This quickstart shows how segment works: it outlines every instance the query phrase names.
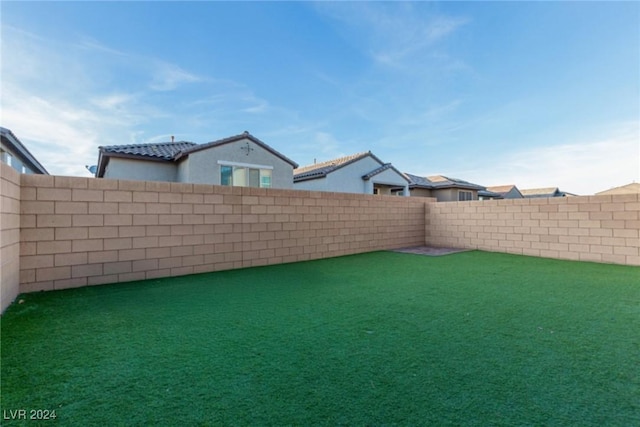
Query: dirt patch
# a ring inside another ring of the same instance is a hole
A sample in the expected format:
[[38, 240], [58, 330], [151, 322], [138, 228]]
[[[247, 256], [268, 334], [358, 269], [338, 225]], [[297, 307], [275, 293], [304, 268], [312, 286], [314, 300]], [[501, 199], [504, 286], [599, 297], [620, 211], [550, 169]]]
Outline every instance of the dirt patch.
[[418, 246], [416, 247], [402, 248], [393, 250], [393, 252], [407, 253], [424, 255], [433, 256], [440, 256], [449, 254], [463, 252], [468, 251], [471, 249], [451, 248], [447, 248], [424, 246]]

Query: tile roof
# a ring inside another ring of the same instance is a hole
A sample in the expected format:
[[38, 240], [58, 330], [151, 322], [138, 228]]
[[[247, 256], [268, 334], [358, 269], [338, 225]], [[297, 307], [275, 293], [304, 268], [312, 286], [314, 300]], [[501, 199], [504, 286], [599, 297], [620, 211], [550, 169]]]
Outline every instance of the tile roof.
[[191, 142], [182, 141], [180, 142], [171, 142], [155, 143], [139, 144], [123, 145], [105, 146], [99, 147], [101, 152], [112, 154], [120, 154], [138, 157], [148, 157], [163, 160], [173, 160], [175, 156], [184, 151], [198, 145]]
[[317, 178], [327, 175], [335, 170], [368, 156], [373, 156], [371, 152], [363, 152], [323, 162], [305, 166], [294, 169], [294, 181], [301, 181], [301, 180]]
[[487, 190], [496, 193], [507, 193], [511, 191], [516, 186], [514, 185], [502, 185], [500, 186], [493, 186], [487, 187]]
[[297, 169], [298, 164], [251, 134], [246, 131], [243, 133], [218, 140], [203, 144], [196, 144], [176, 155], [176, 160], [184, 156], [188, 156], [189, 154], [206, 149], [223, 145], [229, 143], [235, 142], [244, 139], [248, 139], [266, 150], [279, 157]]
[[504, 198], [503, 195], [503, 194], [491, 191], [487, 189], [483, 189], [485, 190], [478, 190], [478, 196], [496, 198]]
[[432, 189], [447, 188], [460, 188], [480, 190], [484, 190], [485, 187], [475, 184], [460, 179], [447, 177], [442, 175], [435, 175], [426, 177], [422, 177], [406, 173], [405, 174], [411, 181], [410, 186]]
[[610, 189], [596, 193], [594, 195], [604, 195], [625, 194], [631, 194], [640, 193], [640, 183], [634, 183], [636, 182]]
[[298, 166], [295, 162], [288, 158], [246, 131], [244, 133], [204, 144], [198, 144], [186, 141], [139, 144], [120, 145], [104, 146], [99, 147], [99, 158], [96, 176], [101, 177], [105, 172], [106, 162], [105, 158], [112, 157], [125, 157], [164, 161], [176, 161], [194, 152], [242, 140], [247, 139], [266, 150], [279, 157], [293, 166], [294, 168]]
[[392, 164], [390, 163], [386, 163], [381, 166], [362, 176], [363, 180], [368, 180], [374, 176], [385, 171], [386, 170], [393, 168]]

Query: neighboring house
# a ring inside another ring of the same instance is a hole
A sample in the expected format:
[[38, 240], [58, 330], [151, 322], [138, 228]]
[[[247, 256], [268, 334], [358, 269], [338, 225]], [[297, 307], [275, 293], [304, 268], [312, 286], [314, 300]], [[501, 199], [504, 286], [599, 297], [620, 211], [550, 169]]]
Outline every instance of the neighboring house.
[[[478, 192], [485, 191], [485, 187], [459, 179], [446, 177], [441, 175], [422, 177], [416, 175], [404, 173], [411, 181], [409, 186], [411, 196], [424, 197], [433, 197], [440, 201], [457, 201], [478, 200]], [[484, 193], [488, 195], [491, 193]]]
[[573, 196], [574, 194], [561, 191], [556, 187], [550, 187], [548, 188], [544, 188], [524, 189], [520, 190], [520, 192], [524, 198], [539, 198], [558, 197], [562, 197]]
[[49, 174], [39, 161], [35, 158], [18, 138], [7, 128], [0, 127], [0, 160], [12, 167], [21, 173], [30, 174]]
[[409, 179], [395, 168], [391, 163], [385, 163], [369, 151], [294, 169], [294, 189], [318, 191], [369, 194], [394, 195], [409, 195]]
[[640, 183], [634, 183], [636, 182], [610, 189], [596, 193], [594, 195], [609, 195], [630, 194], [636, 194], [640, 193]]
[[478, 193], [478, 200], [489, 200], [500, 199], [504, 199], [504, 197], [499, 193], [492, 192], [485, 188], [484, 190], [479, 190]]
[[522, 198], [524, 197], [518, 188], [514, 185], [503, 185], [501, 186], [491, 186], [486, 188], [486, 191], [493, 193], [498, 195], [500, 197], [485, 197], [488, 198], [511, 199], [518, 198]]
[[299, 165], [249, 133], [245, 133], [205, 144], [196, 144], [192, 142], [171, 142], [99, 147], [99, 157], [95, 177], [104, 178], [177, 182], [250, 187], [292, 189], [293, 185], [293, 170]]

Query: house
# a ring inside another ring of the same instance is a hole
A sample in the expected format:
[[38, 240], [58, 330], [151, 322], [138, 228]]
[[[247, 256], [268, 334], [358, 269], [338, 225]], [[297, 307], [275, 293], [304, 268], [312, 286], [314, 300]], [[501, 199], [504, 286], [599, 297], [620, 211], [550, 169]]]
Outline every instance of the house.
[[28, 174], [49, 174], [39, 161], [35, 158], [18, 138], [8, 128], [0, 127], [0, 161], [1, 161], [17, 170], [18, 172]]
[[96, 178], [103, 178], [196, 183], [217, 185], [291, 189], [293, 185], [293, 171], [297, 164], [248, 132], [204, 144], [183, 141], [99, 147], [99, 158], [95, 174]]
[[551, 187], [545, 188], [524, 189], [520, 191], [524, 198], [535, 198], [556, 197], [560, 197], [573, 196], [574, 194], [561, 191], [556, 187]]
[[485, 187], [459, 179], [438, 175], [423, 177], [407, 173], [404, 174], [412, 181], [409, 186], [411, 196], [424, 197], [433, 197], [439, 201], [455, 201], [478, 200], [478, 193], [485, 190]]
[[617, 187], [612, 188], [601, 192], [595, 193], [595, 195], [608, 195], [631, 194], [636, 194], [640, 193], [640, 183], [633, 182], [629, 184]]
[[294, 189], [317, 191], [390, 195], [409, 195], [409, 179], [395, 168], [391, 163], [385, 163], [369, 151], [298, 168], [294, 170]]
[[486, 197], [486, 199], [492, 198], [507, 199], [522, 198], [524, 197], [518, 188], [514, 185], [502, 185], [500, 186], [491, 186], [486, 188], [486, 191], [493, 193], [498, 195], [500, 197]]

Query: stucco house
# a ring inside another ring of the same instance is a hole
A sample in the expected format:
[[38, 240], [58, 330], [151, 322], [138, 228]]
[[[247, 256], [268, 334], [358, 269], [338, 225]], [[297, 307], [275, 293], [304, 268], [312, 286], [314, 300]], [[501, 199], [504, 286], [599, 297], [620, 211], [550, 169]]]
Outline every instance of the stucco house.
[[317, 191], [389, 195], [409, 195], [409, 179], [390, 163], [385, 163], [369, 151], [355, 154], [294, 169], [294, 189]]
[[0, 161], [10, 166], [21, 173], [30, 174], [49, 174], [39, 161], [33, 156], [22, 142], [7, 128], [0, 127]]
[[184, 141], [127, 145], [105, 146], [99, 147], [99, 157], [95, 177], [103, 178], [178, 182], [233, 186], [291, 189], [293, 185], [293, 170], [299, 165], [249, 133], [244, 133], [204, 144], [199, 144]]
[[498, 195], [498, 197], [483, 197], [481, 193], [481, 198], [486, 199], [495, 198], [506, 199], [523, 198], [523, 196], [519, 189], [514, 185], [503, 185], [499, 186], [491, 186], [486, 188], [487, 191]]
[[411, 197], [435, 197], [439, 202], [454, 201], [478, 200], [478, 192], [485, 191], [485, 187], [459, 179], [438, 175], [423, 177], [407, 173], [404, 174], [412, 181], [409, 186]]

